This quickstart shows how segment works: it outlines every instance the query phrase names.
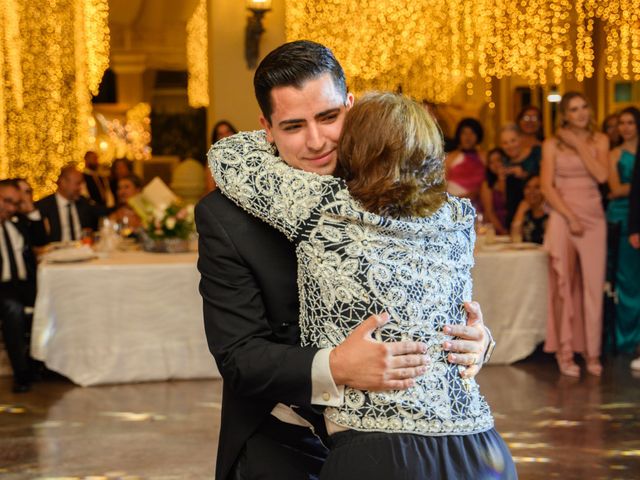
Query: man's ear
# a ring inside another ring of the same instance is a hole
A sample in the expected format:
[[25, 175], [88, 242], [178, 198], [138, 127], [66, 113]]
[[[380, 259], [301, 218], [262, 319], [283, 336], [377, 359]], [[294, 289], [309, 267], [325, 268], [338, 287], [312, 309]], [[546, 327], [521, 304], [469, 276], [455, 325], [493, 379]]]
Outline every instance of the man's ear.
[[349, 92], [347, 95], [345, 106], [348, 111], [353, 105], [354, 103], [354, 96], [353, 94]]
[[270, 122], [263, 116], [262, 115], [259, 117], [259, 121], [262, 127], [265, 129], [266, 133], [266, 138], [269, 143], [274, 143], [273, 135], [272, 135]]

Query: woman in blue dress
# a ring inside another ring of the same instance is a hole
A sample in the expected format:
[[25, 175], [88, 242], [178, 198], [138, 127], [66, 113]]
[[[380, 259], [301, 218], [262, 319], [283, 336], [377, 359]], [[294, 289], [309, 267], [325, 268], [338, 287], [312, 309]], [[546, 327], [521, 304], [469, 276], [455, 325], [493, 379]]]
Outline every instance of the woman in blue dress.
[[[640, 343], [640, 283], [637, 278], [640, 270], [640, 251], [633, 248], [628, 241], [628, 220], [630, 187], [634, 166], [638, 160], [639, 151], [638, 146], [638, 140], [640, 136], [640, 110], [634, 107], [628, 107], [620, 113], [618, 127], [624, 143], [610, 152], [609, 175], [610, 200], [607, 210], [607, 220], [611, 223], [619, 223], [621, 227], [621, 232], [618, 248], [618, 263], [616, 275], [616, 288], [618, 299], [616, 310], [615, 339], [618, 350], [624, 352], [633, 352]], [[609, 261], [613, 261], [610, 245]]]

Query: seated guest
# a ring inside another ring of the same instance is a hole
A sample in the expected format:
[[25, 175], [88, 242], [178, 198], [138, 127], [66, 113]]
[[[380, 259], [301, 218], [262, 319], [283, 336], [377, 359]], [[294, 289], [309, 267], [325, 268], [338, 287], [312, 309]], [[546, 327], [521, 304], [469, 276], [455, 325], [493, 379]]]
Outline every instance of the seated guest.
[[126, 158], [117, 158], [113, 160], [110, 171], [109, 183], [112, 194], [117, 200], [118, 181], [122, 178], [127, 177], [134, 174], [133, 169], [132, 162]]
[[87, 228], [96, 231], [99, 218], [107, 214], [107, 209], [92, 203], [86, 198], [81, 196], [84, 179], [82, 173], [71, 164], [62, 168], [57, 182], [58, 188], [56, 192], [38, 201], [36, 205], [44, 220], [48, 238], [48, 242], [65, 241], [75, 241], [81, 239], [83, 229]]
[[540, 178], [536, 176], [530, 178], [525, 185], [524, 192], [524, 197], [519, 206], [514, 217], [511, 227], [511, 235], [514, 240], [542, 244], [544, 240], [544, 234], [548, 218], [544, 203], [544, 198], [540, 186]]
[[25, 307], [34, 306], [36, 286], [36, 261], [27, 229], [22, 222], [12, 220], [16, 215], [21, 199], [19, 188], [14, 180], [0, 180], [0, 222], [2, 231], [0, 238], [0, 322], [4, 342], [14, 374], [13, 392], [18, 393], [29, 391], [31, 381], [31, 371], [27, 335], [30, 330], [30, 319], [25, 313]]
[[485, 178], [485, 163], [484, 154], [480, 151], [479, 146], [483, 138], [483, 130], [481, 124], [474, 118], [464, 118], [457, 126], [455, 134], [456, 150], [447, 155], [446, 164], [446, 176], [448, 184], [447, 190], [450, 194], [460, 197], [469, 198], [476, 209], [481, 210], [480, 195], [481, 186]]
[[142, 222], [140, 218], [133, 209], [129, 206], [128, 201], [132, 197], [140, 193], [142, 189], [142, 182], [138, 176], [134, 175], [130, 175], [119, 180], [117, 193], [118, 205], [114, 211], [109, 215], [109, 219], [120, 224], [126, 224], [128, 228], [134, 230], [142, 226]]
[[35, 207], [33, 199], [33, 189], [26, 179], [21, 178], [12, 179], [18, 188], [20, 193], [20, 200], [16, 214], [17, 219], [27, 226], [33, 246], [37, 247], [46, 245], [47, 241], [47, 235], [42, 217], [39, 211]]
[[514, 124], [507, 124], [500, 131], [500, 141], [501, 147], [509, 159], [506, 169], [506, 186], [507, 210], [506, 227], [509, 228], [518, 207], [523, 198], [524, 185], [529, 178], [538, 175], [540, 170], [541, 153], [541, 149], [540, 145], [526, 146], [531, 140], [526, 142], [519, 128]]
[[114, 206], [114, 201], [112, 193], [109, 186], [109, 179], [99, 174], [99, 158], [96, 152], [92, 151], [87, 151], [84, 157], [85, 167], [83, 174], [86, 188], [86, 192], [90, 198], [98, 205], [110, 207]]
[[504, 235], [508, 233], [506, 226], [506, 182], [505, 165], [507, 158], [503, 151], [499, 148], [495, 148], [488, 153], [487, 158], [488, 165], [486, 171], [486, 178], [481, 187], [481, 198], [485, 221], [490, 222], [498, 235]]

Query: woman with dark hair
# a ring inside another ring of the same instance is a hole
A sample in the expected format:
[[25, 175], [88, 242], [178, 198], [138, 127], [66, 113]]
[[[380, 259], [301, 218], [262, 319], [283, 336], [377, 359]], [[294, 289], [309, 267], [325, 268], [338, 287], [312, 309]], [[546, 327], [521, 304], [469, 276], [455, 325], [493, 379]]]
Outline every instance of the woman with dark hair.
[[228, 137], [237, 133], [237, 129], [227, 120], [220, 120], [213, 126], [211, 137], [211, 141], [212, 145], [216, 143], [220, 139]]
[[118, 197], [118, 183], [120, 179], [133, 175], [133, 169], [132, 162], [126, 158], [121, 157], [113, 160], [111, 166], [110, 171], [109, 184], [114, 198], [117, 199]]
[[570, 92], [564, 95], [559, 105], [561, 124], [555, 136], [544, 141], [541, 171], [542, 191], [551, 208], [544, 244], [550, 256], [549, 273], [549, 299], [547, 337], [544, 348], [546, 352], [555, 352], [560, 371], [564, 375], [578, 377], [581, 370], [574, 360], [574, 352], [580, 353], [585, 357], [587, 373], [600, 377], [602, 370], [600, 361], [606, 254], [606, 223], [597, 184], [607, 180], [608, 139], [604, 134], [594, 131], [591, 108], [583, 94]]
[[548, 214], [545, 209], [544, 198], [541, 191], [540, 184], [540, 178], [536, 176], [528, 179], [525, 185], [524, 193], [524, 197], [514, 217], [511, 227], [511, 235], [514, 241], [521, 241], [533, 243], [543, 244], [546, 227], [548, 219]]
[[481, 187], [480, 197], [481, 197], [484, 220], [489, 222], [493, 225], [495, 232], [499, 235], [504, 235], [508, 233], [506, 226], [507, 207], [506, 198], [506, 176], [505, 165], [508, 160], [508, 158], [500, 148], [495, 148], [487, 153], [487, 166], [485, 180]]
[[623, 139], [620, 132], [619, 127], [619, 114], [615, 112], [614, 113], [607, 115], [603, 121], [601, 131], [606, 134], [609, 139], [609, 145], [610, 151], [617, 147], [622, 143]]
[[[640, 251], [633, 248], [628, 240], [629, 197], [634, 169], [639, 163], [640, 150], [638, 146], [640, 135], [640, 110], [634, 107], [623, 109], [618, 118], [618, 129], [623, 143], [609, 153], [609, 174], [608, 183], [610, 191], [607, 212], [607, 221], [620, 224], [620, 238], [617, 246], [618, 254], [615, 285], [618, 301], [616, 306], [615, 339], [617, 348], [623, 352], [632, 353], [640, 343], [640, 282], [637, 277], [640, 270]], [[609, 261], [615, 261], [609, 252]]]
[[519, 112], [516, 118], [516, 124], [522, 135], [522, 143], [524, 148], [528, 149], [536, 146], [540, 146], [542, 141], [544, 138], [542, 126], [542, 113], [538, 107], [532, 105], [528, 105]]
[[[299, 170], [276, 158], [269, 131], [245, 133], [223, 140], [210, 149], [209, 163], [222, 192], [242, 208], [282, 231], [296, 246], [300, 300], [301, 345], [328, 348], [338, 345], [359, 323], [363, 315], [391, 308], [391, 322], [376, 330], [376, 339], [381, 342], [408, 339], [426, 343], [431, 364], [409, 389], [374, 392], [345, 386], [344, 402], [323, 410], [332, 446], [319, 478], [337, 480], [352, 478], [382, 479], [399, 478], [480, 478], [487, 475], [500, 479], [516, 479], [517, 475], [509, 449], [494, 428], [492, 415], [474, 380], [464, 378], [442, 349], [444, 322], [466, 322], [462, 302], [471, 297], [471, 267], [473, 263], [474, 211], [469, 201], [446, 194], [443, 143], [436, 121], [422, 106], [399, 94], [367, 94], [348, 111], [337, 147], [340, 178]], [[357, 464], [358, 476], [351, 475]]]
[[474, 206], [481, 211], [480, 190], [485, 177], [485, 162], [484, 153], [479, 150], [478, 146], [482, 142], [484, 133], [481, 124], [474, 118], [463, 118], [456, 127], [455, 137], [456, 149], [447, 155], [446, 164], [446, 176], [448, 184], [447, 191], [451, 194], [463, 198], [469, 198]]

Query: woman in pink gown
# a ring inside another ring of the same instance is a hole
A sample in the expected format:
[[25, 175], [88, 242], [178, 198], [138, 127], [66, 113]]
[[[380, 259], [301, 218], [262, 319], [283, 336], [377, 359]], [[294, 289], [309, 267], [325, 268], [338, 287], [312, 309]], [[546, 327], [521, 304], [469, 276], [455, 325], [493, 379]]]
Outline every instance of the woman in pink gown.
[[542, 190], [551, 207], [544, 246], [549, 253], [549, 300], [547, 334], [544, 351], [555, 352], [561, 374], [578, 377], [581, 370], [574, 360], [574, 351], [584, 356], [588, 373], [599, 376], [603, 370], [599, 358], [601, 353], [602, 307], [606, 260], [606, 223], [597, 184], [607, 180], [607, 162], [608, 140], [604, 134], [594, 131], [591, 110], [584, 96], [579, 93], [571, 92], [564, 95], [559, 107], [562, 123], [555, 136], [544, 141], [541, 170]]

